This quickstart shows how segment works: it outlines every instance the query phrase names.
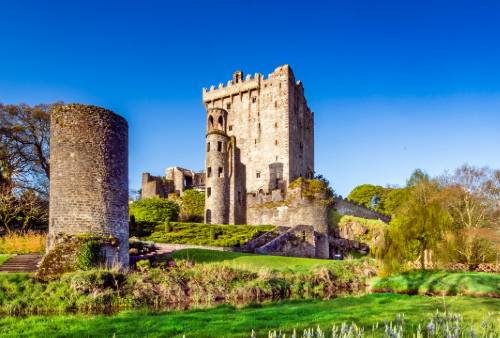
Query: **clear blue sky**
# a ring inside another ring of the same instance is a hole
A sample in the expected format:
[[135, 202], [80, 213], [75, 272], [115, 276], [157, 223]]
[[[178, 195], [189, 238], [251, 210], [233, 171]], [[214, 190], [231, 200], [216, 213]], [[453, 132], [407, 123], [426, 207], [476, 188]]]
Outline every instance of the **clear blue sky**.
[[204, 158], [204, 111], [201, 101], [201, 88], [228, 81], [236, 68], [248, 73], [260, 72], [267, 74], [280, 64], [291, 64], [297, 78], [303, 81], [309, 105], [315, 113], [316, 135], [316, 171], [325, 175], [339, 194], [346, 195], [355, 186], [362, 183], [387, 184], [403, 184], [413, 169], [422, 168], [434, 176], [465, 163], [500, 167], [500, 1], [261, 1], [49, 1], [20, 1], [0, 0], [0, 103], [49, 103], [55, 101], [91, 103], [109, 108], [128, 118], [130, 129], [130, 188], [139, 188], [141, 172], [162, 173], [165, 167], [176, 165], [196, 169], [202, 169]]

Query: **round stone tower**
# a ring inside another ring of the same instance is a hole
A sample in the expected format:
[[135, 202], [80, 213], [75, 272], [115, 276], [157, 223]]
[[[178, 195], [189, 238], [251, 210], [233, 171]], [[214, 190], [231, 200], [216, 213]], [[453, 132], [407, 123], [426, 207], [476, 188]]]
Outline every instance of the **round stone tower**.
[[228, 167], [228, 156], [227, 149], [229, 138], [226, 133], [227, 113], [224, 109], [216, 108], [208, 108], [207, 113], [206, 155], [206, 173], [205, 216], [205, 223], [214, 224], [227, 224], [229, 220], [229, 190]]
[[124, 118], [108, 110], [95, 106], [75, 104], [70, 104], [56, 107], [51, 114], [50, 165], [50, 188], [49, 231], [47, 247], [48, 252], [66, 235], [93, 236], [104, 239], [103, 252], [107, 265], [117, 264], [123, 266], [129, 266], [128, 243], [128, 125]]

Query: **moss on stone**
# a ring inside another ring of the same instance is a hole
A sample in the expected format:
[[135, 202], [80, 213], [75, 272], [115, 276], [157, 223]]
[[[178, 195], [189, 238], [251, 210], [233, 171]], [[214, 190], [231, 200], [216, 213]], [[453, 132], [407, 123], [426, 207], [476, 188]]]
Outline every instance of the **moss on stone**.
[[57, 244], [43, 257], [36, 275], [37, 278], [46, 281], [55, 279], [65, 273], [79, 270], [78, 257], [79, 253], [85, 246], [88, 242], [97, 242], [101, 247], [106, 245], [114, 247], [118, 246], [118, 240], [110, 236], [101, 236], [90, 234], [79, 234], [75, 235], [64, 235], [57, 240]]

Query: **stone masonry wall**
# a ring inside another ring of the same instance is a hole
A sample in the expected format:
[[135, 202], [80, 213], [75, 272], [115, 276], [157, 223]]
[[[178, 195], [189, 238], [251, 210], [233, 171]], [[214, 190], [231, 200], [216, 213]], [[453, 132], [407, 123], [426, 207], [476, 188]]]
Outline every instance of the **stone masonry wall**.
[[370, 219], [379, 219], [387, 223], [390, 221], [390, 217], [382, 214], [375, 211], [342, 198], [336, 198], [334, 202], [334, 206], [338, 213], [342, 215], [350, 215]]
[[128, 267], [128, 126], [125, 119], [108, 110], [94, 106], [74, 104], [57, 107], [51, 115], [50, 161], [51, 165], [50, 180], [49, 232], [47, 247], [49, 251], [54, 247], [57, 241], [67, 235], [90, 235], [114, 238], [118, 242], [115, 247], [104, 248], [107, 264], [118, 264]]
[[203, 101], [206, 109], [218, 108], [227, 111], [224, 131], [230, 139], [234, 139], [232, 152], [234, 161], [229, 169], [233, 171], [230, 183], [229, 213], [231, 223], [245, 222], [247, 207], [245, 197], [248, 193], [259, 192], [268, 193], [276, 189], [286, 189], [287, 185], [298, 177], [311, 177], [314, 170], [314, 118], [305, 98], [303, 87], [300, 81], [296, 82], [291, 66], [285, 65], [277, 68], [265, 78], [262, 74], [249, 75], [245, 77], [241, 71], [236, 72], [226, 86], [221, 83], [217, 88], [203, 89]]

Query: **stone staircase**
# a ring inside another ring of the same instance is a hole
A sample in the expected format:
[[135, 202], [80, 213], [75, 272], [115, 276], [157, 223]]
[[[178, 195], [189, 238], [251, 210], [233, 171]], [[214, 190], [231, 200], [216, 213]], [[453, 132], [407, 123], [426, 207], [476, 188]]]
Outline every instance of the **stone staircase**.
[[21, 254], [10, 258], [9, 260], [2, 265], [0, 265], [0, 272], [10, 272], [14, 273], [21, 272], [34, 272], [38, 269], [38, 265], [43, 255], [37, 254]]
[[241, 249], [242, 252], [254, 253], [259, 248], [266, 245], [268, 243], [287, 232], [290, 229], [287, 227], [279, 226], [275, 229], [267, 232], [263, 234], [258, 237], [253, 239], [244, 245]]

